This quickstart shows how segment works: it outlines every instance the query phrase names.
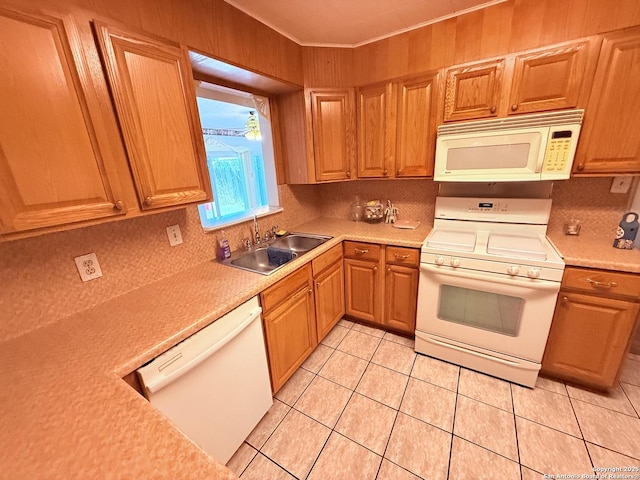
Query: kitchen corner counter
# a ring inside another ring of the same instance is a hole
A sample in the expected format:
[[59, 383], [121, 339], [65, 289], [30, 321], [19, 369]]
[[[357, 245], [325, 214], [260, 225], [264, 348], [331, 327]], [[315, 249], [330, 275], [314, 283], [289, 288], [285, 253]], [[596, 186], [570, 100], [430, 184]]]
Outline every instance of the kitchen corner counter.
[[120, 378], [194, 333], [343, 240], [353, 240], [419, 248], [431, 229], [431, 225], [421, 225], [415, 230], [397, 229], [385, 224], [372, 225], [328, 218], [320, 218], [295, 227], [292, 231], [330, 235], [334, 237], [304, 256], [292, 261], [271, 275], [265, 276], [226, 266], [210, 260], [174, 275], [0, 344], [0, 405], [3, 410], [0, 432], [0, 467], [3, 478], [136, 478], [235, 479], [235, 475], [203, 452], [185, 437], [161, 414]]
[[613, 240], [612, 236], [605, 237], [584, 231], [579, 236], [571, 236], [558, 232], [548, 232], [548, 236], [561, 253], [567, 266], [572, 266], [593, 268], [633, 273], [640, 273], [640, 250], [636, 249], [630, 250], [617, 249], [612, 247]]

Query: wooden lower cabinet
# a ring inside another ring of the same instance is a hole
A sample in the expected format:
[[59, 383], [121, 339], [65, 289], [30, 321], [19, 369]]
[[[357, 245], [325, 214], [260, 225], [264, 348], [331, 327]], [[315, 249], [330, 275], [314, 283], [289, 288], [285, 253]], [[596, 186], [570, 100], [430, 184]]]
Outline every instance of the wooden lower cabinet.
[[[633, 301], [622, 298], [626, 292], [630, 292], [635, 284], [640, 286], [640, 278], [629, 275], [568, 268], [563, 279], [563, 287], [559, 294], [555, 312], [542, 364], [542, 371], [547, 375], [590, 387], [600, 389], [607, 389], [614, 386], [626, 355], [640, 309], [636, 296]], [[584, 286], [577, 284], [583, 280]], [[614, 298], [617, 292], [619, 298]]]
[[[405, 247], [384, 246], [355, 242], [345, 242], [345, 309], [348, 316], [387, 328], [411, 334], [415, 331], [419, 270], [419, 250]], [[382, 271], [387, 275], [378, 275]]]
[[415, 331], [419, 270], [415, 268], [395, 265], [387, 265], [385, 288], [385, 309], [384, 324], [391, 328], [411, 333]]
[[277, 392], [315, 348], [317, 344], [316, 324], [311, 272], [311, 268], [308, 264], [261, 293], [261, 303], [263, 307], [263, 319], [271, 377], [272, 392]]
[[341, 245], [337, 245], [340, 249], [340, 254], [338, 260], [333, 263], [319, 274], [314, 280], [315, 307], [317, 336], [318, 342], [322, 340], [342, 317], [345, 313], [345, 305], [344, 270], [342, 260], [342, 256]]

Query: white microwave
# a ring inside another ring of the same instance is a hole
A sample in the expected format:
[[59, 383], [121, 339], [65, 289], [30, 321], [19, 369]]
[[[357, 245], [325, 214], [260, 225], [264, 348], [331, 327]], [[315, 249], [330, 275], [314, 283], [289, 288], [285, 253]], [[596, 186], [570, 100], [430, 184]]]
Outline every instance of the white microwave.
[[477, 182], [504, 182], [557, 180], [569, 178], [579, 136], [584, 110], [566, 110], [555, 112], [481, 121], [465, 122], [439, 126], [437, 135], [434, 174], [434, 181]]

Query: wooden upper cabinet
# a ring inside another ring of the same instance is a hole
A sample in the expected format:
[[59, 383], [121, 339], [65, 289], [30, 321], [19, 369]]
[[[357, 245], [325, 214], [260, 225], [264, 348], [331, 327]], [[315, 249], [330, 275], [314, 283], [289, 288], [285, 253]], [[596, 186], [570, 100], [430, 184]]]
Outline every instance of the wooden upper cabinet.
[[448, 69], [446, 73], [446, 87], [444, 109], [444, 122], [467, 120], [497, 116], [498, 112], [505, 66], [505, 59], [500, 59], [494, 61], [452, 68]]
[[358, 96], [357, 132], [358, 136], [358, 167], [357, 174], [359, 178], [376, 177], [387, 177], [395, 162], [396, 133], [395, 116], [395, 99], [394, 84], [389, 83], [378, 85], [370, 86], [359, 89]]
[[433, 167], [437, 119], [438, 83], [438, 75], [435, 73], [403, 80], [398, 83], [397, 125], [396, 138], [395, 177], [417, 177], [433, 175]]
[[3, 46], [0, 52], [0, 102], [2, 109], [0, 116], [0, 232], [14, 233], [122, 214], [126, 209], [116, 189], [120, 186], [108, 176], [106, 163], [114, 161], [99, 143], [91, 116], [91, 108], [98, 110], [97, 101], [90, 79], [88, 66], [74, 25], [68, 20], [45, 15], [21, 13], [0, 7], [0, 42]]
[[577, 106], [585, 78], [590, 79], [592, 75], [586, 75], [588, 63], [595, 56], [590, 56], [590, 40], [577, 43], [519, 55], [515, 57], [514, 70], [509, 99], [508, 114], [517, 114], [537, 112], [550, 110], [574, 108]]
[[319, 182], [323, 181], [344, 180], [351, 177], [351, 169], [355, 162], [356, 149], [355, 144], [355, 127], [354, 94], [352, 89], [322, 89], [322, 90], [309, 90], [311, 109], [311, 130], [313, 141], [313, 154], [315, 174], [315, 180]]
[[152, 209], [204, 201], [211, 198], [202, 133], [197, 110], [191, 67], [186, 49], [168, 41], [138, 35], [98, 22], [93, 22], [120, 124], [140, 204], [142, 209]]
[[436, 128], [436, 103], [438, 96], [437, 72], [381, 85], [374, 85], [360, 88], [358, 96], [358, 177], [362, 178], [423, 177], [432, 175]]
[[640, 173], [640, 137], [637, 132], [640, 121], [640, 49], [640, 28], [635, 28], [605, 35], [585, 116], [581, 137], [574, 163], [574, 173], [583, 174], [611, 174]]

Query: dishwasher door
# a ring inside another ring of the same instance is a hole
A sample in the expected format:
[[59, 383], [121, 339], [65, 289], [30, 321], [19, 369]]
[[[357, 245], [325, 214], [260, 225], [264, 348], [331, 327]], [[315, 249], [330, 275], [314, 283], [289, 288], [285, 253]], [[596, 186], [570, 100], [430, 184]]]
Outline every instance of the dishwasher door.
[[254, 297], [205, 328], [158, 357], [137, 371], [147, 397], [154, 406], [173, 422], [175, 426], [208, 454], [222, 463], [226, 463], [272, 405], [270, 382], [258, 300]]

